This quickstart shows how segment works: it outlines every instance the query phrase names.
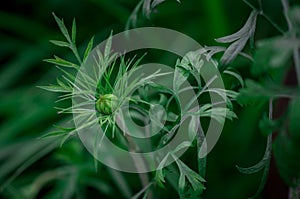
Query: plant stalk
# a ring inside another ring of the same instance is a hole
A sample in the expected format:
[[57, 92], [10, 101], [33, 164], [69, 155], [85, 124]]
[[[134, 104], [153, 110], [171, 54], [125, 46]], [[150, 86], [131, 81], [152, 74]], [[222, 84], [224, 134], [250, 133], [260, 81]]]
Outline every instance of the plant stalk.
[[[289, 4], [288, 0], [281, 0], [283, 8], [284, 15], [286, 19], [288, 25], [289, 31], [290, 31], [292, 35], [292, 39], [296, 41], [297, 40], [296, 33], [294, 32], [292, 23], [288, 15], [289, 8]], [[300, 60], [299, 51], [299, 47], [298, 45], [294, 45], [293, 48], [293, 55], [296, 72], [298, 84], [299, 88], [300, 86]], [[289, 199], [299, 199], [300, 197], [300, 187], [299, 182], [300, 180], [299, 180], [295, 183], [298, 184], [294, 187], [290, 187], [289, 190]]]
[[[132, 152], [138, 152], [139, 150], [138, 146], [136, 145], [130, 136], [128, 136], [125, 132], [125, 139], [127, 140], [129, 149]], [[143, 187], [144, 188], [149, 186], [150, 182], [149, 183], [149, 178], [147, 174], [147, 173], [138, 172], [138, 175], [140, 180]], [[134, 165], [139, 172], [141, 169], [141, 165], [140, 167], [139, 162], [135, 162], [137, 161], [133, 159]], [[152, 199], [153, 197], [153, 195], [151, 191], [150, 192], [149, 190], [147, 199]], [[146, 161], [143, 161], [144, 165], [146, 165], [145, 162]]]
[[[282, 34], [284, 34], [284, 32], [270, 17], [263, 12], [262, 7], [261, 10], [259, 10], [247, 0], [243, 0], [244, 3], [246, 4], [251, 8], [255, 10], [258, 10], [260, 15], [264, 17], [274, 28]], [[261, 3], [260, 4], [261, 6]]]
[[[289, 30], [292, 34], [292, 39], [295, 40], [295, 43], [297, 43], [296, 40], [297, 40], [296, 34], [293, 30], [293, 26], [291, 21], [288, 15], [289, 8], [289, 4], [288, 0], [281, 0], [283, 8], [284, 15], [286, 19], [288, 26]], [[298, 85], [300, 88], [300, 60], [299, 49], [299, 45], [294, 45], [293, 48], [293, 55], [295, 67], [297, 76]]]

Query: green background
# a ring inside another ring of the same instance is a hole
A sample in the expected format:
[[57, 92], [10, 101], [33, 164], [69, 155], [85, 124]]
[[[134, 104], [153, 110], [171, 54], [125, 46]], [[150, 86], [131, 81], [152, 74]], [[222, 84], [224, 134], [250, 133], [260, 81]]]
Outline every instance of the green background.
[[[71, 54], [66, 49], [58, 48], [48, 42], [52, 39], [59, 40], [63, 38], [52, 16], [52, 11], [59, 17], [64, 19], [66, 25], [70, 28], [74, 17], [77, 24], [77, 42], [81, 54], [91, 37], [95, 35], [95, 45], [107, 38], [112, 30], [116, 33], [123, 31], [128, 17], [138, 2], [134, 0], [45, 0], [41, 1], [23, 0], [1, 2], [0, 11], [0, 141], [0, 197], [5, 198], [126, 198], [140, 190], [141, 186], [136, 175], [121, 173], [102, 166], [96, 173], [92, 156], [88, 153], [79, 140], [75, 137], [66, 142], [60, 149], [58, 145], [58, 139], [37, 139], [42, 135], [54, 129], [53, 124], [64, 124], [68, 119], [69, 115], [59, 115], [54, 107], [59, 105], [54, 103], [59, 95], [36, 88], [38, 86], [52, 84], [61, 73], [57, 68], [41, 60], [52, 57], [54, 53], [67, 59], [74, 60]], [[266, 142], [266, 138], [258, 130], [258, 120], [266, 109], [266, 104], [259, 103], [248, 107], [234, 107], [239, 119], [226, 122], [225, 128], [217, 145], [208, 157], [207, 180], [204, 198], [220, 198], [224, 199], [247, 198], [255, 193], [260, 182], [261, 172], [253, 175], [245, 175], [238, 172], [235, 165], [246, 166], [252, 166], [262, 158]], [[169, 0], [157, 7], [156, 12], [151, 15], [151, 21], [139, 14], [137, 27], [146, 26], [157, 26], [177, 30], [195, 39], [202, 45], [218, 45], [213, 39], [233, 33], [243, 26], [251, 10], [244, 2], [236, 0], [182, 0], [181, 5], [175, 1]], [[263, 4], [268, 15], [281, 26], [286, 29], [282, 14], [280, 1], [276, 0], [265, 0]], [[258, 22], [255, 40], [279, 34], [261, 17]], [[241, 74], [243, 78], [250, 77], [249, 63], [244, 59], [238, 59], [232, 64]], [[168, 186], [164, 189], [159, 190], [161, 198], [178, 198], [172, 187]], [[269, 182], [272, 190], [285, 189], [277, 184], [271, 186], [275, 182]], [[188, 156], [182, 158], [188, 161], [194, 160]]]

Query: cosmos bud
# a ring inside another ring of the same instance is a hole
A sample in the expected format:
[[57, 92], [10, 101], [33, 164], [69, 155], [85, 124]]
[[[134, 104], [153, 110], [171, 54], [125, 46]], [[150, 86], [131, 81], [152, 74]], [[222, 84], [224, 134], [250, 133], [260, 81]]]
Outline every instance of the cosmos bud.
[[101, 113], [107, 115], [111, 114], [117, 109], [118, 103], [118, 99], [115, 95], [111, 94], [107, 94], [100, 96], [96, 103], [96, 109]]

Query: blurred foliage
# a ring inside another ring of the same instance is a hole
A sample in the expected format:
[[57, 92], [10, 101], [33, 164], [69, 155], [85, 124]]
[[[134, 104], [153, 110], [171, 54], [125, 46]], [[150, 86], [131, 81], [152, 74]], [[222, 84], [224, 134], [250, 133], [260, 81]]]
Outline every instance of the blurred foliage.
[[[143, 188], [137, 175], [116, 171], [100, 164], [96, 172], [93, 157], [87, 151], [76, 136], [59, 148], [59, 140], [51, 138], [39, 139], [43, 135], [54, 130], [53, 124], [66, 124], [70, 118], [61, 115], [52, 107], [63, 106], [68, 107], [69, 102], [55, 104], [58, 94], [43, 91], [36, 86], [51, 84], [55, 82], [61, 71], [42, 60], [53, 56], [53, 52], [65, 59], [75, 61], [75, 57], [63, 48], [57, 48], [48, 41], [62, 39], [52, 15], [52, 11], [64, 19], [67, 26], [71, 27], [73, 18], [77, 18], [77, 40], [78, 52], [82, 55], [91, 37], [95, 36], [94, 43], [97, 44], [106, 39], [112, 30], [116, 33], [123, 31], [139, 0], [54, 0], [42, 1], [17, 0], [4, 2], [0, 8], [0, 93], [0, 198], [130, 198]], [[205, 191], [202, 198], [248, 198], [256, 192], [261, 179], [262, 171], [251, 175], [244, 175], [239, 172], [235, 165], [251, 166], [263, 157], [266, 143], [266, 136], [260, 132], [260, 119], [268, 110], [267, 99], [294, 94], [294, 88], [287, 89], [281, 84], [292, 62], [291, 42], [284, 37], [279, 37], [281, 31], [288, 31], [280, 0], [262, 0], [262, 6], [255, 0], [250, 0], [250, 4], [257, 8], [262, 7], [267, 18], [261, 17], [257, 21], [254, 40], [260, 40], [256, 46], [251, 41], [251, 35], [246, 36], [251, 45], [245, 44], [245, 52], [254, 55], [254, 59], [259, 61], [253, 63], [240, 55], [229, 66], [241, 74], [244, 79], [253, 79], [246, 82], [246, 87], [242, 92], [247, 105], [242, 107], [234, 102], [234, 109], [238, 117], [238, 120], [228, 121], [216, 146], [207, 158]], [[252, 10], [245, 2], [238, 0], [223, 1], [219, 0], [183, 0], [179, 3], [170, 0], [153, 7], [150, 14], [146, 12], [147, 17], [143, 16], [143, 12], [137, 12], [136, 26], [157, 26], [177, 30], [192, 37], [204, 46], [220, 45], [213, 39], [229, 35], [239, 30], [246, 22]], [[289, 186], [296, 186], [295, 173], [299, 173], [299, 110], [299, 99], [289, 104], [284, 128], [280, 128], [273, 147], [280, 174]], [[163, 189], [157, 186], [152, 186], [158, 198], [178, 198], [175, 184], [169, 183]], [[192, 157], [193, 152], [189, 152], [180, 159], [196, 169], [196, 157]], [[299, 13], [295, 10], [290, 14], [296, 27], [299, 23]], [[175, 171], [171, 168], [166, 172], [170, 182], [178, 182], [172, 175]], [[227, 86], [237, 89], [230, 78], [223, 76]], [[270, 87], [264, 87], [270, 79], [276, 83]], [[259, 100], [245, 97], [256, 93]], [[297, 0], [291, 0], [290, 5], [299, 4]], [[253, 54], [254, 46], [259, 49]], [[217, 54], [214, 58], [219, 59], [221, 55]], [[257, 90], [264, 94], [260, 96]], [[286, 127], [290, 132], [288, 137]], [[270, 20], [275, 23], [270, 25]]]

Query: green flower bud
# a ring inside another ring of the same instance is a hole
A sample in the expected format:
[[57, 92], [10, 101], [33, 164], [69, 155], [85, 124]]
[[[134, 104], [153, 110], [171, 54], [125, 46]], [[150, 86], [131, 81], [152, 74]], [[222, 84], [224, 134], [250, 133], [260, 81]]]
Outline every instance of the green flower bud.
[[118, 103], [118, 99], [115, 95], [111, 94], [106, 94], [101, 96], [100, 97], [96, 103], [96, 108], [99, 112], [103, 114], [108, 115], [112, 113], [117, 109]]

